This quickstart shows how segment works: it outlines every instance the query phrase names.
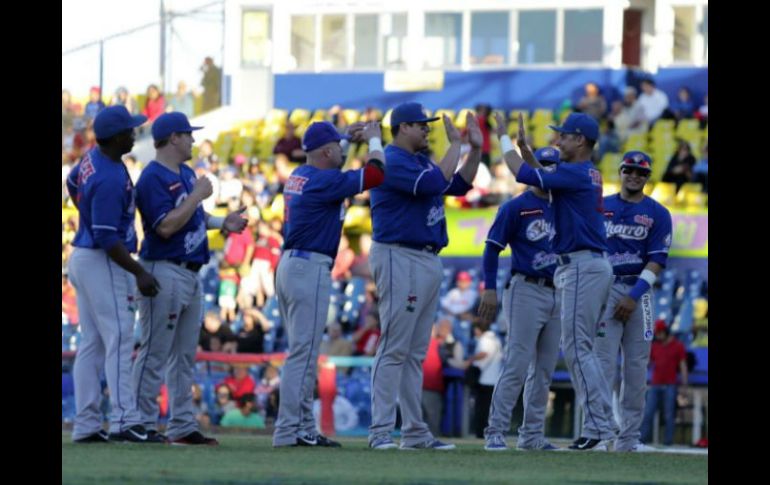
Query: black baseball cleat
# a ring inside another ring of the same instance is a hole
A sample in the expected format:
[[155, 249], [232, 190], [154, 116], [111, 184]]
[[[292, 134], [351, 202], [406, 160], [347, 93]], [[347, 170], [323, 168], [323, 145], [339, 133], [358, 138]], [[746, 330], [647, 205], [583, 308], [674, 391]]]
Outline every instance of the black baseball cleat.
[[79, 439], [72, 441], [75, 443], [105, 443], [109, 442], [109, 437], [108, 433], [103, 430], [100, 431]]
[[156, 430], [148, 430], [147, 433], [148, 437], [148, 441], [155, 442], [169, 443], [169, 440], [167, 436], [161, 433]]
[[121, 442], [148, 443], [165, 443], [166, 441], [162, 439], [160, 434], [156, 432], [152, 434], [145, 429], [142, 425], [135, 425], [118, 433], [110, 433], [109, 438], [110, 441]]
[[608, 441], [606, 440], [592, 439], [584, 437], [581, 437], [576, 440], [567, 448], [571, 450], [586, 451], [608, 451]]
[[297, 438], [296, 446], [324, 447], [341, 447], [341, 444], [322, 435], [317, 434], [315, 435], [306, 435], [302, 437]]
[[214, 438], [206, 437], [198, 431], [193, 431], [187, 435], [173, 440], [171, 442], [172, 445], [199, 445], [218, 446], [219, 442]]

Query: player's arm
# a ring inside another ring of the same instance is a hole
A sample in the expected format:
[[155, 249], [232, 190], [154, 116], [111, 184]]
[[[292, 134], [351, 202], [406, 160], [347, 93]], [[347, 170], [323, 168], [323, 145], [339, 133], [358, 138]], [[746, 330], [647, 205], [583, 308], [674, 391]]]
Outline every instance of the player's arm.
[[241, 233], [246, 226], [248, 221], [241, 216], [246, 209], [244, 205], [237, 210], [229, 213], [224, 217], [220, 217], [214, 216], [206, 212], [204, 212], [205, 221], [207, 229], [219, 229], [226, 235], [232, 232]]
[[496, 284], [499, 259], [499, 254], [505, 247], [496, 241], [489, 239], [486, 242], [483, 258], [483, 264], [485, 285], [484, 290], [481, 295], [480, 302], [477, 312], [478, 316], [485, 322], [492, 322], [496, 318], [498, 306], [497, 297]]
[[78, 187], [77, 180], [79, 172], [80, 164], [79, 162], [70, 172], [66, 180], [66, 186], [70, 199], [77, 209], [78, 207]]
[[461, 143], [461, 137], [460, 133], [447, 115], [443, 115], [443, 122], [450, 145], [442, 160], [437, 164], [444, 178], [448, 183], [452, 178], [457, 168], [460, 159]]
[[103, 249], [115, 263], [136, 277], [137, 285], [142, 295], [151, 297], [156, 295], [160, 285], [154, 277], [150, 274], [136, 261], [132, 258], [128, 250], [120, 239], [118, 234], [123, 204], [123, 183], [115, 187], [108, 185], [101, 185], [95, 188], [95, 193], [91, 203], [92, 224], [91, 228], [96, 245]]
[[517, 145], [520, 149], [522, 158], [533, 168], [544, 168], [536, 158], [532, 150], [526, 142], [526, 133], [524, 121], [522, 113], [519, 113], [518, 126]]
[[614, 309], [613, 317], [624, 323], [626, 323], [636, 308], [639, 298], [651, 288], [652, 288], [663, 268], [658, 262], [650, 261], [645, 266], [636, 283], [630, 290], [628, 294], [621, 297]]
[[181, 229], [188, 222], [195, 212], [199, 204], [213, 193], [213, 188], [210, 181], [207, 177], [203, 176], [196, 180], [193, 190], [178, 207], [173, 209], [163, 216], [160, 222], [152, 222], [157, 234], [164, 239], [168, 239]]
[[381, 129], [378, 122], [369, 122], [360, 130], [352, 134], [351, 141], [356, 142], [367, 141], [369, 148], [368, 161], [362, 169], [341, 172], [337, 171], [324, 171], [322, 177], [327, 178], [324, 190], [317, 193], [318, 198], [330, 202], [337, 201], [357, 194], [380, 185], [385, 181], [385, 157], [381, 142]]
[[679, 368], [681, 376], [681, 387], [685, 389], [680, 390], [685, 390], [687, 388], [689, 381], [686, 352], [685, 351], [683, 358], [679, 362]]
[[[525, 161], [514, 148], [513, 144], [506, 131], [505, 121], [503, 117], [499, 112], [495, 112], [496, 128], [496, 133], [499, 139], [501, 149], [505, 163], [509, 169], [519, 181], [519, 174], [523, 165], [525, 165]], [[520, 124], [520, 130], [522, 128]]]

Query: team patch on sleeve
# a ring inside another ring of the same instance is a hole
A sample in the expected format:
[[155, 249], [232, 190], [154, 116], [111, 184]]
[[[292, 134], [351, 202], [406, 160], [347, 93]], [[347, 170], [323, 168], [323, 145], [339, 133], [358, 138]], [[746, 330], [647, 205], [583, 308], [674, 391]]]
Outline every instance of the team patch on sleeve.
[[524, 209], [519, 211], [519, 215], [520, 217], [542, 215], [544, 210], [540, 209]]
[[652, 227], [654, 220], [650, 217], [646, 215], [642, 214], [639, 214], [634, 216], [634, 222], [638, 224], [640, 224], [648, 228]]
[[80, 167], [78, 173], [78, 186], [82, 186], [95, 172], [94, 166], [89, 153], [83, 159], [80, 164]]
[[292, 193], [302, 195], [304, 186], [306, 184], [309, 178], [296, 175], [291, 175], [287, 181], [284, 188], [284, 193]]
[[589, 175], [591, 179], [593, 185], [602, 186], [602, 177], [601, 172], [595, 169], [589, 169]]

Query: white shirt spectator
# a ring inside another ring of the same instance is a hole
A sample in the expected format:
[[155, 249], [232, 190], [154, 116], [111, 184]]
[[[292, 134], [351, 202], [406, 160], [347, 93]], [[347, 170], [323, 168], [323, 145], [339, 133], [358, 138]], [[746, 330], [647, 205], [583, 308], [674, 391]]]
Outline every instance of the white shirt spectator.
[[459, 288], [452, 288], [441, 301], [441, 305], [443, 309], [453, 315], [460, 314], [471, 310], [476, 301], [478, 295], [476, 291], [470, 288], [463, 290]]
[[500, 340], [492, 330], [488, 330], [482, 334], [478, 341], [477, 348], [477, 352], [482, 352], [487, 354], [485, 358], [474, 361], [473, 365], [479, 367], [481, 371], [479, 382], [481, 385], [492, 386], [496, 385], [501, 372], [502, 354], [502, 346]]
[[639, 97], [638, 102], [642, 109], [648, 122], [651, 122], [656, 120], [663, 114], [664, 110], [668, 107], [669, 103], [667, 95], [662, 91], [656, 88], [651, 94], [642, 93]]

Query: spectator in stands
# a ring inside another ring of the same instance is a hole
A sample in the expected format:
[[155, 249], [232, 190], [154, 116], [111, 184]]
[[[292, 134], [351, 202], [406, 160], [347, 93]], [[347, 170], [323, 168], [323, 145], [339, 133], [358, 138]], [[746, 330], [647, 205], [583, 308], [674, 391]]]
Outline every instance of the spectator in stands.
[[335, 105], [330, 108], [328, 112], [329, 119], [333, 125], [334, 124], [337, 129], [338, 133], [345, 133], [348, 125], [347, 121], [344, 115], [342, 107], [339, 105]]
[[203, 398], [202, 389], [197, 383], [193, 383], [192, 388], [192, 395], [193, 411], [199, 426], [205, 429], [209, 428], [211, 424], [211, 420], [209, 414], [208, 406]]
[[169, 101], [168, 107], [172, 111], [182, 112], [189, 118], [193, 118], [194, 114], [194, 98], [191, 92], [187, 88], [185, 81], [179, 81], [177, 90], [173, 97]]
[[158, 117], [165, 112], [166, 100], [156, 84], [152, 84], [147, 87], [145, 105], [142, 112], [148, 119], [144, 126], [150, 126], [155, 120]]
[[[257, 237], [253, 244], [253, 253], [248, 274], [241, 282], [241, 293], [240, 300], [245, 308], [253, 306], [254, 300], [257, 307], [262, 308], [267, 300], [275, 294], [274, 279], [275, 270], [279, 261], [281, 242], [273, 234], [268, 223], [260, 219], [258, 208], [249, 209], [249, 224], [254, 223], [257, 233]], [[251, 231], [251, 225], [248, 230]]]
[[279, 405], [280, 375], [278, 369], [268, 363], [264, 369], [259, 383], [255, 390], [260, 408], [264, 409], [267, 418], [276, 419]]
[[704, 298], [698, 298], [693, 301], [693, 315], [694, 319], [693, 328], [693, 339], [690, 345], [691, 348], [708, 347], [708, 300]]
[[301, 139], [295, 135], [295, 126], [288, 120], [285, 125], [284, 135], [278, 140], [273, 149], [273, 155], [284, 154], [292, 163], [305, 163], [306, 155], [302, 148]]
[[451, 320], [444, 318], [437, 323], [437, 337], [440, 343], [439, 351], [443, 368], [465, 369], [467, 367], [464, 358], [464, 350], [462, 344], [456, 340], [453, 334], [453, 326]]
[[235, 364], [230, 367], [230, 375], [225, 378], [220, 384], [224, 384], [228, 386], [231, 392], [232, 398], [237, 401], [244, 395], [254, 394], [256, 386], [256, 382], [255, 381], [248, 371], [248, 364]]
[[441, 343], [439, 336], [438, 325], [434, 324], [425, 357], [422, 363], [423, 370], [422, 399], [423, 417], [433, 435], [436, 436], [440, 433], [440, 427], [443, 405], [443, 400], [445, 388], [443, 375], [441, 358], [439, 350]]
[[[324, 355], [339, 356], [349, 356], [353, 354], [353, 346], [352, 342], [343, 336], [342, 327], [339, 323], [335, 322], [327, 326], [327, 333], [320, 346], [320, 354]], [[339, 368], [339, 370], [345, 370], [348, 368]]]
[[263, 313], [258, 308], [250, 308], [243, 311], [243, 328], [236, 334], [237, 353], [252, 353], [259, 354], [264, 351], [264, 337], [265, 331], [270, 329], [271, 325]]
[[685, 140], [679, 139], [678, 144], [677, 151], [671, 158], [662, 179], [663, 182], [675, 183], [677, 192], [685, 182], [686, 183], [691, 181], [693, 177], [693, 171], [696, 161], [692, 154], [690, 144]]
[[218, 162], [218, 157], [214, 152], [213, 141], [206, 139], [200, 143], [197, 156], [193, 162], [191, 162], [193, 166], [197, 168], [199, 165], [206, 170], [212, 172], [216, 171], [211, 169], [213, 164]]
[[590, 82], [585, 84], [585, 94], [579, 101], [577, 107], [579, 111], [589, 115], [598, 121], [602, 119], [607, 111], [607, 103], [604, 97], [600, 93], [598, 85], [592, 82]]
[[[654, 80], [650, 79], [646, 79], [641, 82], [641, 87], [643, 92], [639, 97], [638, 101], [644, 112], [646, 121], [651, 125], [665, 114], [669, 106], [669, 101], [667, 95], [661, 90], [656, 88]], [[671, 115], [669, 110], [668, 115]]]
[[364, 325], [355, 331], [352, 336], [352, 340], [355, 344], [355, 348], [354, 355], [373, 357], [376, 352], [378, 343], [381, 333], [379, 315], [374, 312], [370, 312], [365, 316]]
[[708, 143], [707, 140], [704, 144], [702, 151], [702, 159], [696, 163], [696, 164], [693, 168], [693, 182], [702, 184], [703, 192], [707, 194], [708, 192]]
[[648, 444], [652, 439], [653, 418], [661, 401], [663, 402], [665, 424], [664, 445], [671, 445], [673, 441], [677, 395], [677, 369], [681, 374], [681, 386], [680, 393], [685, 393], [687, 388], [688, 380], [687, 357], [684, 345], [672, 334], [664, 321], [658, 320], [655, 324], [655, 339], [652, 344], [650, 356], [650, 363], [653, 368], [652, 372], [651, 385], [648, 389], [644, 420], [641, 427], [642, 441]]
[[365, 233], [359, 237], [359, 253], [356, 255], [350, 270], [353, 277], [360, 277], [368, 280], [372, 278], [370, 265], [369, 264], [369, 255], [372, 243], [372, 238], [371, 234]]
[[62, 269], [62, 312], [67, 318], [68, 323], [73, 326], [77, 326], [79, 322], [79, 317], [77, 305], [76, 292], [74, 286], [70, 283], [66, 269]]
[[[475, 109], [478, 122], [482, 135], [482, 150], [481, 161], [488, 170], [491, 165], [491, 141], [490, 134], [491, 130], [490, 118], [492, 109], [491, 105], [485, 103], [481, 103], [476, 105]], [[464, 138], [466, 136], [464, 132]]]
[[96, 116], [99, 112], [105, 108], [105, 105], [101, 98], [101, 91], [100, 87], [95, 86], [90, 89], [89, 94], [89, 102], [85, 105], [84, 116], [87, 123], [93, 121]]
[[670, 104], [670, 109], [676, 120], [693, 118], [695, 109], [695, 107], [690, 90], [686, 87], [683, 86], [678, 89], [677, 98]]
[[216, 312], [212, 310], [206, 313], [200, 334], [199, 341], [200, 350], [216, 352], [224, 352], [233, 353], [236, 349], [236, 338], [232, 331], [228, 325], [223, 324]]
[[703, 105], [701, 105], [695, 115], [695, 116], [700, 122], [700, 128], [702, 129], [706, 127], [708, 122], [708, 93], [704, 97]]
[[72, 101], [71, 94], [68, 90], [64, 89], [62, 91], [62, 136], [73, 129], [73, 123], [76, 116], [76, 112]]
[[237, 178], [237, 169], [233, 166], [225, 166], [220, 174], [219, 198], [217, 204], [220, 206], [228, 206], [232, 200], [239, 201], [243, 190], [243, 184], [240, 179]]
[[130, 96], [129, 91], [124, 87], [122, 86], [117, 88], [112, 98], [111, 105], [123, 105], [132, 115], [139, 114], [139, 109], [137, 103], [133, 96]]
[[500, 205], [511, 198], [520, 191], [517, 186], [518, 185], [514, 176], [507, 168], [504, 162], [497, 161], [491, 166], [491, 171], [493, 176], [486, 199], [490, 205]]
[[613, 120], [611, 118], [607, 123], [607, 129], [600, 136], [598, 142], [598, 157], [601, 161], [606, 153], [619, 153], [622, 148], [622, 143], [619, 135], [617, 131]]
[[331, 278], [335, 281], [347, 281], [352, 277], [351, 269], [355, 259], [355, 252], [350, 248], [348, 238], [343, 234], [341, 237], [336, 258], [335, 257], [334, 265], [331, 271]]
[[239, 408], [228, 411], [223, 417], [220, 423], [222, 427], [244, 428], [253, 429], [265, 429], [265, 421], [261, 414], [256, 411], [256, 398], [254, 394], [247, 394], [242, 396], [238, 400]]
[[501, 371], [502, 355], [502, 343], [494, 331], [490, 330], [490, 323], [480, 320], [473, 323], [474, 335], [477, 341], [476, 353], [466, 360], [466, 367], [473, 365], [480, 369], [479, 384], [475, 391], [475, 395], [473, 428], [477, 438], [484, 438], [484, 430], [487, 424], [492, 395]]
[[464, 271], [460, 271], [457, 275], [456, 280], [456, 287], [451, 289], [441, 300], [441, 308], [449, 315], [465, 320], [469, 321], [473, 319], [473, 315], [471, 312], [478, 298], [478, 293], [475, 289], [471, 288], [472, 278], [468, 272]]
[[219, 286], [217, 303], [220, 309], [219, 318], [225, 322], [233, 322], [236, 318], [237, 298], [240, 279], [236, 270], [227, 266], [227, 262], [223, 261], [220, 263], [219, 280]]
[[222, 73], [221, 68], [215, 65], [212, 57], [206, 57], [201, 68], [203, 75], [201, 82], [203, 89], [202, 112], [205, 113], [221, 106], [221, 87]]
[[209, 412], [212, 425], [219, 425], [222, 418], [227, 412], [237, 408], [236, 404], [233, 400], [230, 388], [224, 384], [220, 384], [216, 386], [216, 400], [213, 407]]
[[646, 134], [648, 130], [648, 123], [644, 109], [637, 99], [637, 91], [633, 86], [627, 86], [624, 92], [624, 97], [620, 109], [614, 106], [610, 118], [614, 124], [621, 142], [625, 142], [631, 134]]

